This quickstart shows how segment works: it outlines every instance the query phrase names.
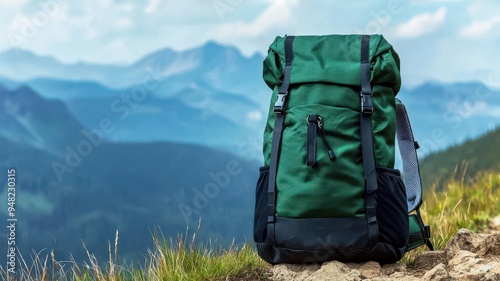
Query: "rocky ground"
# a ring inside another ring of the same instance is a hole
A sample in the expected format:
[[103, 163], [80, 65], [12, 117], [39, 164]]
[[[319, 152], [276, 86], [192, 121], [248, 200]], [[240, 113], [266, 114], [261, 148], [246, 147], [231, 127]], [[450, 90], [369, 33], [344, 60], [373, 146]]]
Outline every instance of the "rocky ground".
[[297, 265], [283, 264], [274, 266], [270, 269], [272, 276], [271, 280], [278, 281], [325, 281], [329, 280], [344, 281], [370, 280], [375, 281], [389, 281], [393, 280], [406, 281], [430, 280], [435, 281], [480, 281], [484, 280], [493, 281], [500, 280], [500, 215], [492, 220], [489, 229], [483, 234], [477, 234], [465, 229], [460, 229], [444, 250], [427, 252], [416, 258], [415, 263], [408, 267], [400, 263], [381, 265], [376, 262], [370, 262], [358, 264], [346, 264], [335, 261], [325, 263], [321, 265]]

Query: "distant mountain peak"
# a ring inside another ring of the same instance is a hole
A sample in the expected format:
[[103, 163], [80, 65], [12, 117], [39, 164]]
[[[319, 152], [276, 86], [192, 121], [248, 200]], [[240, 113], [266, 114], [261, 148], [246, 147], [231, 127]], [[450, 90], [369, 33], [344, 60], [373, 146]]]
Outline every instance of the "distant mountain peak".
[[56, 62], [58, 61], [54, 58], [50, 56], [44, 56], [36, 54], [29, 50], [20, 48], [12, 48], [0, 53], [0, 57], [3, 57], [11, 59], [22, 60], [43, 60], [46, 62]]
[[198, 48], [210, 49], [217, 50], [230, 48], [235, 49], [234, 47], [230, 46], [225, 46], [215, 41], [211, 40], [210, 40], [205, 43], [205, 44]]
[[239, 49], [233, 46], [226, 45], [210, 40], [205, 43], [205, 44], [197, 48], [203, 50], [209, 53], [215, 53], [230, 52], [239, 56], [243, 57], [243, 56]]
[[16, 56], [24, 55], [28, 55], [32, 57], [36, 57], [36, 55], [30, 51], [26, 49], [18, 48], [10, 48], [12, 49], [8, 49], [0, 53], [3, 55]]
[[69, 111], [66, 104], [58, 100], [53, 100], [45, 99], [32, 89], [23, 84], [14, 90], [9, 90], [0, 88], [0, 104], [3, 108], [0, 112], [0, 121], [3, 125], [0, 129], [0, 137], [13, 141], [26, 144], [56, 154], [63, 153], [64, 146], [73, 144], [81, 139], [81, 131], [84, 127], [79, 122]]
[[165, 49], [160, 49], [152, 52], [143, 56], [136, 61], [136, 62], [132, 64], [132, 66], [136, 66], [147, 61], [152, 61], [160, 59], [163, 60], [171, 60], [177, 56], [178, 54], [176, 51], [170, 48], [163, 48]]

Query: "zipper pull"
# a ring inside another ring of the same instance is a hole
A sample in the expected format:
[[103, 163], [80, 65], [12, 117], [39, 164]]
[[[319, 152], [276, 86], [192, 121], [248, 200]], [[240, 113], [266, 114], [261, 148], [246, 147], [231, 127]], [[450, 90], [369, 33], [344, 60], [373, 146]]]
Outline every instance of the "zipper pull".
[[331, 147], [327, 141], [324, 131], [321, 117], [318, 116], [318, 128], [320, 133], [320, 137], [321, 137], [324, 144], [328, 151], [328, 154], [331, 161], [332, 159], [332, 161], [336, 159], [336, 156], [333, 151]]
[[326, 139], [326, 138], [323, 126], [322, 119], [319, 115], [308, 115], [307, 119], [308, 127], [307, 147], [306, 164], [311, 167], [315, 165], [316, 161], [317, 153], [316, 143], [317, 133], [319, 133], [322, 140], [326, 148], [327, 148], [329, 157], [332, 161], [336, 159], [336, 156], [330, 146]]
[[316, 156], [317, 152], [316, 143], [317, 128], [316, 125], [317, 119], [317, 115], [308, 115], [307, 120], [308, 127], [307, 136], [307, 143], [306, 162], [307, 166], [311, 167], [315, 165], [316, 161]]

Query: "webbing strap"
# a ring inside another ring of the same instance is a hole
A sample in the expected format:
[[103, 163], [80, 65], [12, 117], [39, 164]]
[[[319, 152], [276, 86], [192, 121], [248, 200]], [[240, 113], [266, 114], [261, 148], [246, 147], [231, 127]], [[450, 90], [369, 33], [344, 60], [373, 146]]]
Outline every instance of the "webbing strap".
[[360, 123], [361, 129], [360, 133], [361, 137], [361, 143], [365, 184], [366, 191], [365, 202], [366, 211], [368, 222], [368, 236], [369, 247], [377, 243], [379, 233], [376, 212], [376, 192], [378, 188], [377, 185], [373, 144], [373, 136], [371, 118], [373, 111], [372, 95], [370, 81], [371, 74], [370, 70], [369, 51], [370, 35], [363, 35], [361, 41], [361, 96], [360, 94], [361, 106]]
[[274, 106], [275, 118], [275, 123], [273, 131], [273, 135], [271, 152], [269, 176], [268, 195], [268, 223], [273, 223], [275, 218], [276, 206], [276, 179], [279, 160], [279, 153], [281, 146], [281, 141], [284, 123], [285, 105], [286, 97], [288, 94], [288, 90], [290, 82], [290, 78], [293, 55], [293, 44], [294, 36], [287, 36], [285, 39], [285, 65], [283, 82], [279, 88], [279, 91], [277, 96], [277, 100]]

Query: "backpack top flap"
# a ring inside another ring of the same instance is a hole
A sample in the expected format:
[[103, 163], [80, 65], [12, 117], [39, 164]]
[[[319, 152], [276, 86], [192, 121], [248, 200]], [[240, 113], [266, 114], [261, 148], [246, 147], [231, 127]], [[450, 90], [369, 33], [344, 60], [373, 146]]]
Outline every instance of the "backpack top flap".
[[[361, 86], [360, 67], [360, 55], [361, 35], [327, 35], [325, 36], [296, 36], [293, 48], [294, 56], [290, 80], [290, 84], [318, 82], [341, 84], [348, 86]], [[380, 35], [372, 35], [370, 41], [371, 83], [391, 87], [396, 96], [401, 86], [400, 67], [399, 57], [390, 44]], [[263, 76], [267, 85], [272, 89], [282, 84], [284, 60], [284, 45], [285, 37], [278, 36], [270, 46], [267, 56], [264, 61]]]

